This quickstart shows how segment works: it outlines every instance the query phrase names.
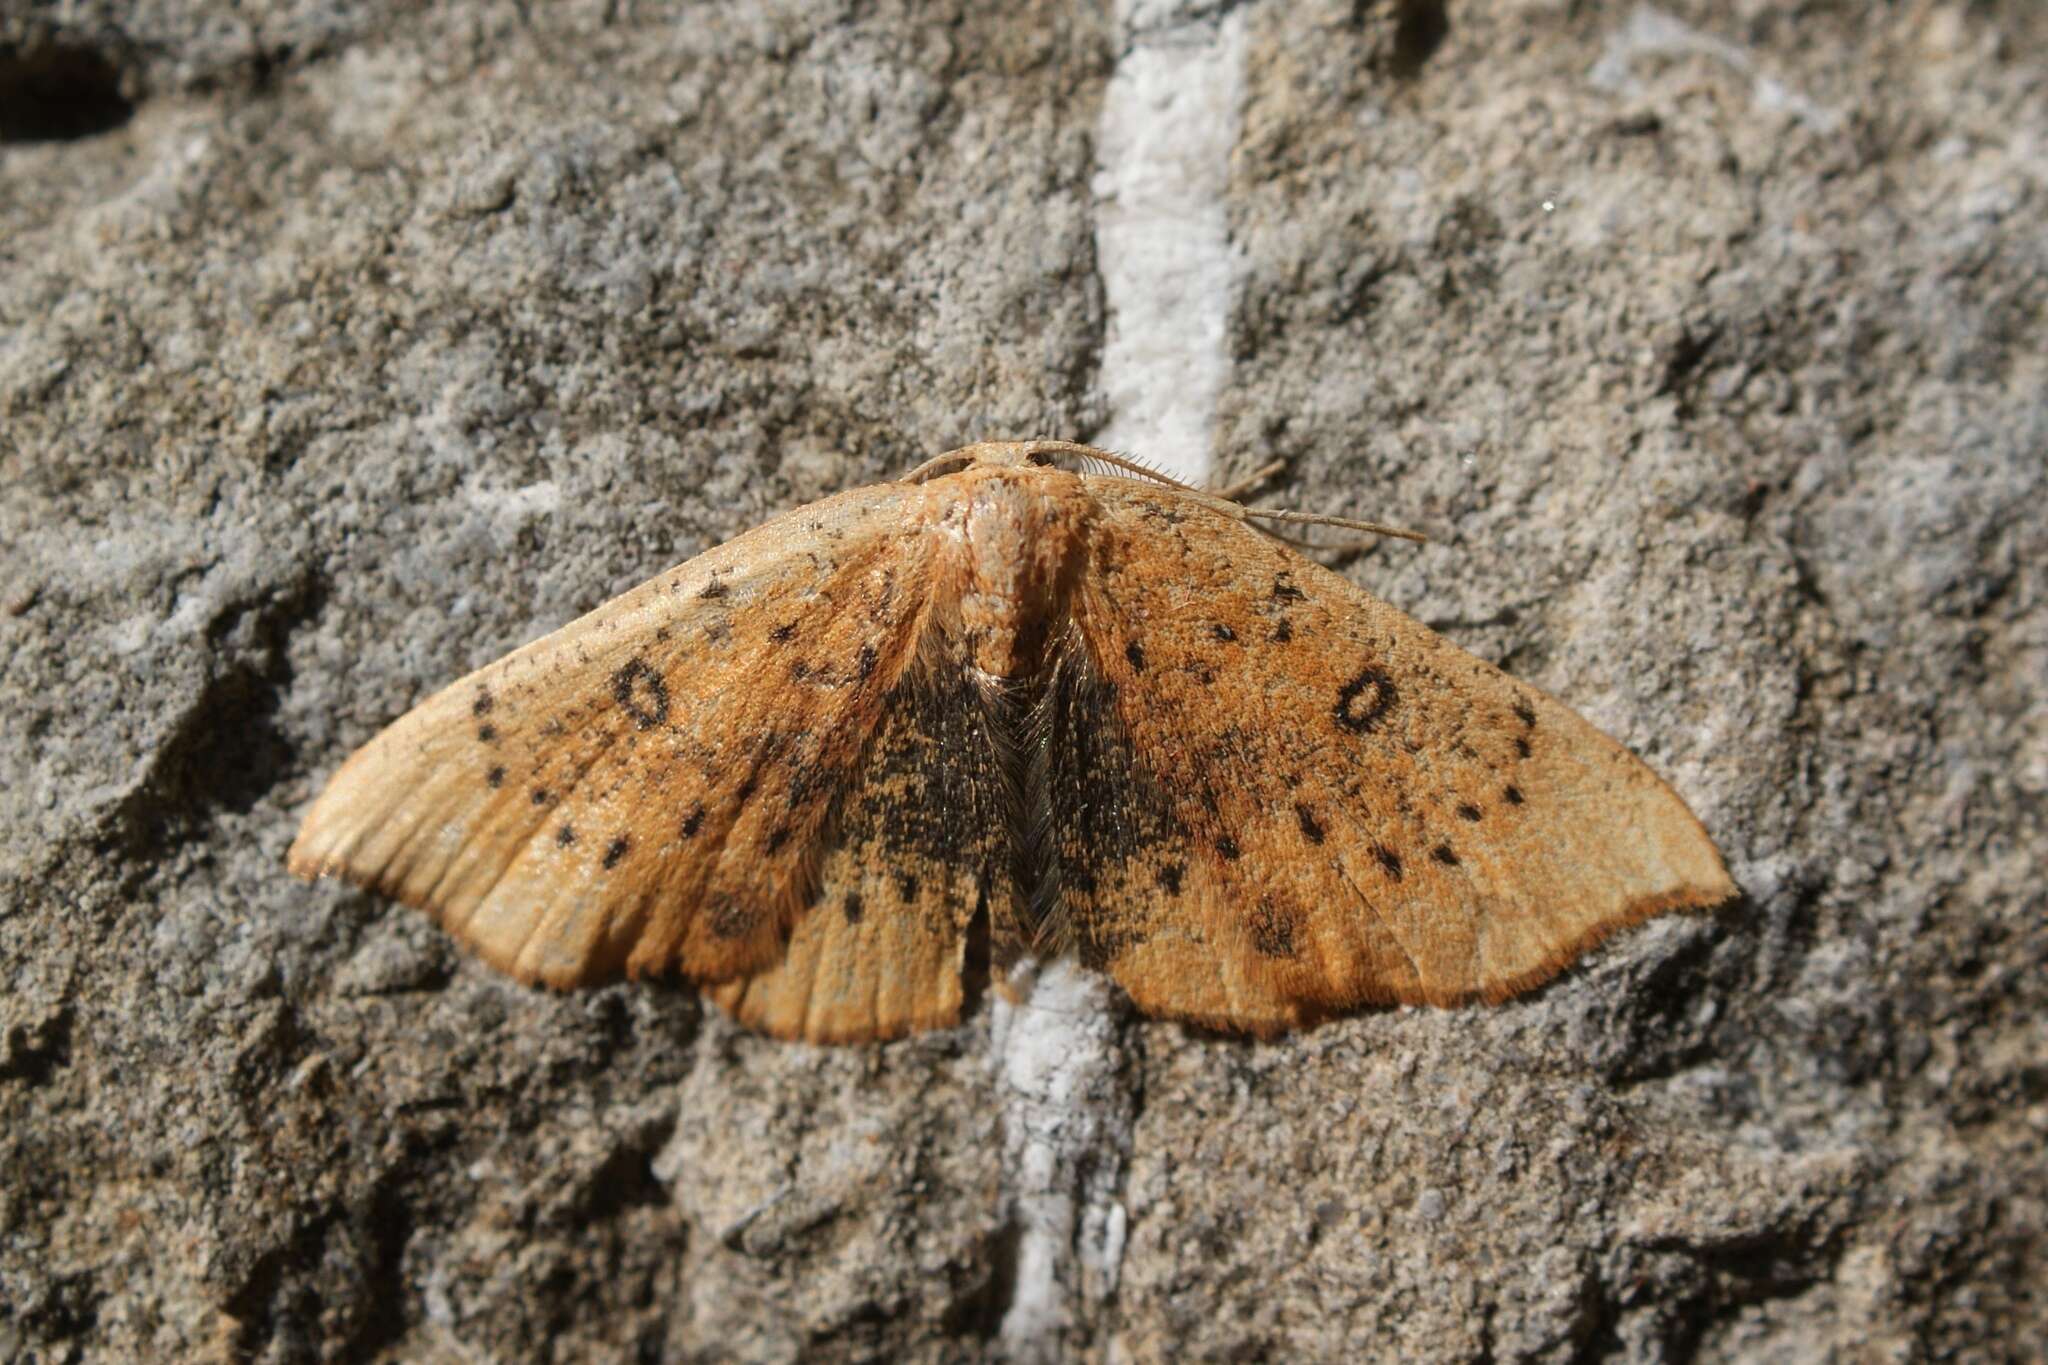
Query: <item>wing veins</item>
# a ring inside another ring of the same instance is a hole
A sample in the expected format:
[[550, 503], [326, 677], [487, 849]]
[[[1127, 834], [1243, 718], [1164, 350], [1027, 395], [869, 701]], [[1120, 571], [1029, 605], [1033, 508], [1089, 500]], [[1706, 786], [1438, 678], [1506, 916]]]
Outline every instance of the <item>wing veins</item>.
[[1351, 877], [1341, 861], [1333, 858], [1330, 864], [1338, 876], [1380, 924], [1390, 940], [1400, 951], [1414, 973], [1419, 987], [1425, 978], [1421, 965], [1386, 915], [1371, 898], [1367, 896]]
[[[611, 749], [623, 732], [623, 728], [614, 728], [592, 747], [586, 762], [574, 770], [570, 780], [561, 786], [561, 799], [544, 808], [549, 811], [557, 810], [580, 787], [601, 758]], [[480, 907], [510, 869], [531, 851], [535, 841], [544, 831], [548, 818], [544, 815], [536, 823], [534, 829], [521, 842], [517, 853], [503, 861], [503, 866], [493, 878], [485, 892], [477, 897], [476, 905]], [[432, 904], [449, 874], [456, 868], [458, 861], [451, 857], [422, 895], [424, 901]], [[425, 828], [427, 822], [421, 822], [421, 828]]]

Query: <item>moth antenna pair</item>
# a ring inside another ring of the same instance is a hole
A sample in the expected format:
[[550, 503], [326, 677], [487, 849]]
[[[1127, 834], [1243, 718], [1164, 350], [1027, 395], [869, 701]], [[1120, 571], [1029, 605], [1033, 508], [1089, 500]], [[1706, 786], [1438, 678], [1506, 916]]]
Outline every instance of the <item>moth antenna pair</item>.
[[1249, 508], [1238, 501], [1239, 496], [1286, 467], [1285, 460], [1275, 460], [1242, 479], [1217, 490], [1200, 489], [1168, 476], [1137, 461], [1106, 451], [1093, 451], [1087, 457], [1154, 480], [1193, 496], [1240, 520], [1253, 519], [1300, 525], [1326, 525], [1363, 533], [1396, 538], [1418, 543], [1428, 543], [1427, 536], [1419, 532], [1364, 520], [1282, 509]]

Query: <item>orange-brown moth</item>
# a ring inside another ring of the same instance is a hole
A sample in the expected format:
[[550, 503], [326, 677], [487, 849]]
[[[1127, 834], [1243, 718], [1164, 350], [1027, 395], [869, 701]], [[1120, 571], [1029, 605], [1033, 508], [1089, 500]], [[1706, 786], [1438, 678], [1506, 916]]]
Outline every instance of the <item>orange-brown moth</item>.
[[491, 964], [525, 981], [565, 988], [658, 974], [694, 979], [744, 1023], [786, 1037], [839, 1042], [891, 1037], [956, 1022], [973, 982], [1064, 951], [1109, 974], [1144, 1013], [1266, 1036], [1363, 1003], [1498, 1001], [1545, 981], [1609, 933], [1666, 910], [1712, 906], [1736, 894], [1715, 847], [1683, 802], [1639, 760], [1566, 707], [1250, 527], [1240, 505], [1159, 480], [1053, 468], [1053, 456], [1112, 457], [1061, 441], [969, 445], [890, 483], [855, 489], [793, 511], [659, 576], [430, 697], [350, 757], [306, 815], [289, 864], [302, 877], [336, 874], [428, 911]]

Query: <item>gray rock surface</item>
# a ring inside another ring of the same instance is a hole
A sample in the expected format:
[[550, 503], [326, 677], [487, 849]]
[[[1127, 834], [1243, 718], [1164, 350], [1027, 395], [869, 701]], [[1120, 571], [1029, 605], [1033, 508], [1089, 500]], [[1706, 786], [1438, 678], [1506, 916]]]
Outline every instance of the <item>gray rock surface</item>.
[[1373, 1012], [1263, 1046], [1115, 1016], [1103, 1170], [1122, 1172], [1083, 1284], [1034, 1344], [1014, 1338], [1020, 1236], [991, 1008], [952, 1032], [879, 1048], [813, 1050], [741, 1034], [684, 989], [534, 993], [467, 961], [420, 915], [281, 871], [298, 812], [347, 751], [438, 684], [779, 509], [982, 436], [1101, 431], [1106, 312], [1094, 258], [1096, 120], [1128, 30], [1097, 7], [195, 2], [0, 7], [0, 1359], [680, 1359], [2027, 1359], [2048, 1333], [2048, 895], [2041, 876], [2048, 791], [2048, 231], [2048, 9], [2018, 0], [1902, 6], [1281, 4], [1135, 8], [1137, 25], [1243, 26], [1243, 106], [1225, 206], [1237, 263], [1214, 448], [1226, 471], [1288, 457], [1278, 501], [1420, 526], [1437, 542], [1338, 557], [1346, 570], [1472, 649], [1564, 696], [1664, 771], [1712, 829], [1748, 899], [1720, 915], [1646, 925], [1533, 996], [1497, 1009]]

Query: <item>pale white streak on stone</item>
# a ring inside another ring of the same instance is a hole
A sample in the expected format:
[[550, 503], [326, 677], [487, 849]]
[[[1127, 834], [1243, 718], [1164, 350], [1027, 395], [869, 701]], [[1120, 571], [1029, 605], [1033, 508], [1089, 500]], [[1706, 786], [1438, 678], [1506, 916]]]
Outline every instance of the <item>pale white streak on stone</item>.
[[1242, 9], [1217, 18], [1178, 20], [1171, 7], [1127, 2], [1118, 6], [1128, 44], [1106, 89], [1097, 132], [1096, 250], [1110, 317], [1100, 376], [1112, 417], [1093, 443], [1144, 461], [1188, 482], [1205, 483], [1211, 471], [1211, 433], [1216, 402], [1228, 373], [1227, 330], [1234, 263], [1225, 210], [1230, 155], [1238, 137], [1244, 84], [1245, 22]]
[[1045, 967], [1019, 1004], [996, 998], [993, 1008], [993, 1040], [1001, 1071], [1010, 1217], [1018, 1236], [1013, 1294], [1001, 1328], [1002, 1342], [1012, 1360], [1053, 1360], [1063, 1357], [1062, 1337], [1085, 1323], [1116, 1289], [1127, 1219], [1118, 1198], [1136, 1107], [1107, 980], [1065, 958]]
[[[1111, 404], [1111, 423], [1093, 441], [1193, 484], [1209, 481], [1215, 405], [1227, 376], [1233, 256], [1225, 211], [1229, 158], [1239, 133], [1246, 39], [1243, 12], [1187, 16], [1175, 5], [1122, 0], [1118, 13], [1126, 45], [1105, 93], [1097, 134], [1096, 249], [1110, 316], [1100, 380]], [[1063, 960], [1045, 968], [1021, 1004], [994, 1001], [993, 1034], [1004, 1100], [1009, 1211], [1018, 1240], [1015, 1285], [1002, 1326], [1002, 1345], [1014, 1361], [1063, 1358], [1069, 1333], [1099, 1322], [1099, 1311], [1116, 1289], [1128, 1218], [1119, 1200], [1136, 1102], [1109, 986], [1100, 976]]]

